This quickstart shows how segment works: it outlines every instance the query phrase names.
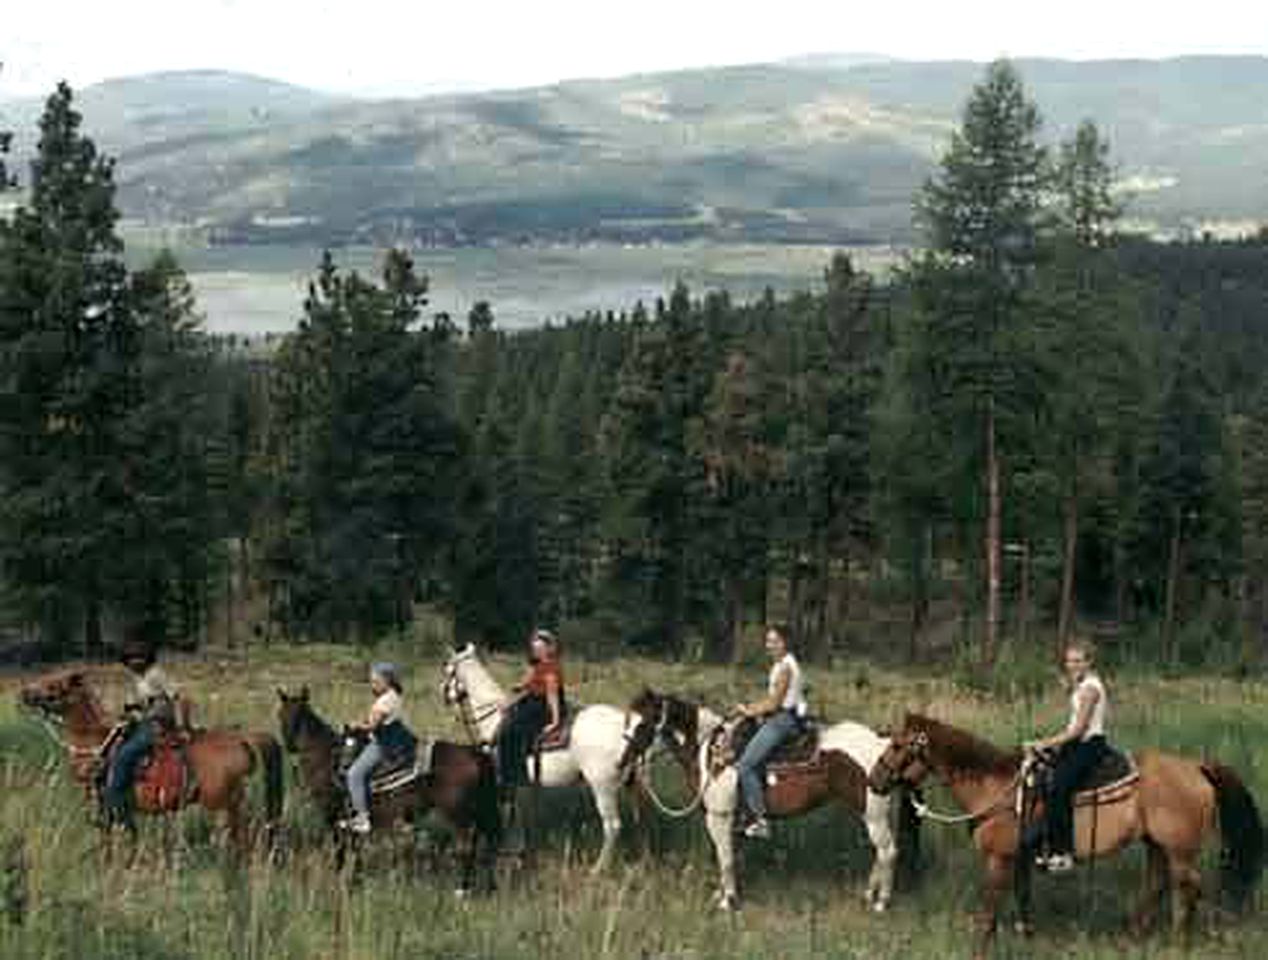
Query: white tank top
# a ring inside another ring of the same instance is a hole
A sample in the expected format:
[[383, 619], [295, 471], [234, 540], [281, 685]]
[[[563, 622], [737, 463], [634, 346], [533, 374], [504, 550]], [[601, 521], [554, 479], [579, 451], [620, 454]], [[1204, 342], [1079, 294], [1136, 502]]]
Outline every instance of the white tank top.
[[377, 725], [385, 725], [396, 721], [400, 719], [403, 703], [403, 699], [397, 691], [389, 688], [375, 699], [370, 711], [371, 721]]
[[1071, 707], [1070, 724], [1073, 725], [1077, 720], [1080, 704], [1080, 696], [1084, 690], [1094, 690], [1099, 694], [1091, 711], [1087, 727], [1080, 740], [1085, 741], [1095, 736], [1104, 736], [1107, 705], [1106, 691], [1102, 682], [1096, 674], [1089, 673], [1076, 685], [1071, 695]]
[[780, 672], [786, 668], [788, 672], [788, 685], [779, 707], [793, 712], [798, 718], [804, 718], [807, 713], [807, 702], [805, 696], [803, 678], [798, 662], [791, 653], [787, 653], [771, 667], [768, 685], [768, 692], [773, 695], [776, 691]]

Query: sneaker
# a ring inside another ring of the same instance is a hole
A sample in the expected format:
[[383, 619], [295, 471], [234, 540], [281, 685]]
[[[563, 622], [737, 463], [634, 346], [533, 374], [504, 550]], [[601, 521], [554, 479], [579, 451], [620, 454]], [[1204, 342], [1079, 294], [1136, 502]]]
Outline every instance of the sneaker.
[[351, 818], [341, 821], [339, 825], [341, 828], [357, 834], [368, 834], [372, 828], [370, 817], [366, 814], [362, 813], [358, 813]]
[[1046, 867], [1049, 873], [1060, 873], [1072, 871], [1075, 865], [1073, 857], [1067, 853], [1052, 854], [1047, 858]]
[[757, 817], [750, 822], [745, 828], [743, 832], [744, 836], [751, 839], [770, 839], [771, 833], [768, 821], [762, 817]]

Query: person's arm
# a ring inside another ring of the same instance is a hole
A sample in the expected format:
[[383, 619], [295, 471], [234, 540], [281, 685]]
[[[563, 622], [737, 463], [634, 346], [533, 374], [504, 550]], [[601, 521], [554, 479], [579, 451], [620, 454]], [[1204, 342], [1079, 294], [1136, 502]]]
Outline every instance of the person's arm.
[[560, 685], [558, 673], [552, 671], [547, 674], [545, 679], [546, 693], [546, 698], [549, 714], [549, 719], [546, 729], [549, 730], [558, 727], [561, 721], [561, 708]]
[[502, 699], [498, 706], [499, 710], [504, 712], [520, 700], [526, 695], [535, 670], [534, 666], [529, 666], [523, 673], [519, 682], [512, 686], [510, 693]]
[[1101, 695], [1099, 690], [1092, 686], [1086, 686], [1078, 694], [1078, 708], [1075, 716], [1065, 729], [1057, 734], [1034, 742], [1032, 746], [1038, 749], [1048, 749], [1060, 747], [1067, 743], [1082, 739], [1088, 728], [1093, 711]]
[[737, 705], [737, 712], [748, 717], [762, 717], [774, 712], [780, 707], [787, 693], [791, 680], [791, 671], [786, 663], [781, 668], [776, 677], [775, 688], [765, 697], [757, 701]]

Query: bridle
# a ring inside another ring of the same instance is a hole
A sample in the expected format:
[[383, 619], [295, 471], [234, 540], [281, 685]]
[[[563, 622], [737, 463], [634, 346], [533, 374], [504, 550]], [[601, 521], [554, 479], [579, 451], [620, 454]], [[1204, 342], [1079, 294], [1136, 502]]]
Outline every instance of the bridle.
[[459, 675], [457, 664], [469, 651], [465, 650], [450, 658], [445, 667], [445, 676], [442, 686], [442, 697], [447, 704], [457, 708], [459, 718], [470, 742], [477, 745], [486, 743], [480, 732], [480, 724], [498, 712], [499, 704], [495, 702], [479, 711], [474, 708], [466, 685]]
[[[904, 748], [905, 758], [901, 766], [893, 764], [886, 759], [888, 751], [876, 760], [873, 771], [873, 778], [878, 767], [884, 775], [884, 784], [892, 787], [902, 783], [912, 791], [911, 798], [913, 808], [919, 818], [942, 824], [953, 825], [978, 821], [1015, 806], [1014, 798], [1021, 796], [1016, 789], [1022, 778], [1023, 770], [1019, 771], [991, 802], [980, 810], [958, 814], [942, 813], [931, 809], [917, 790], [929, 769], [928, 760], [929, 737], [924, 731], [918, 731]], [[917, 777], [911, 773], [913, 767], [919, 763], [923, 768]]]

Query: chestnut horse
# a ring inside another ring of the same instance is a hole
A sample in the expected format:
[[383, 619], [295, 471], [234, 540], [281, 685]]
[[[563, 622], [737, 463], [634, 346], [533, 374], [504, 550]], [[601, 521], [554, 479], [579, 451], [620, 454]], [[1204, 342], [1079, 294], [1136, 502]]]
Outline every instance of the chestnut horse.
[[[169, 813], [194, 802], [212, 812], [224, 812], [233, 851], [240, 853], [246, 849], [248, 836], [245, 806], [247, 778], [258, 769], [264, 774], [266, 800], [266, 829], [270, 836], [282, 814], [283, 788], [282, 755], [278, 741], [266, 734], [213, 729], [194, 731], [181, 749], [193, 781], [189, 790], [174, 799], [134, 787], [136, 810], [150, 815]], [[94, 798], [94, 780], [106, 758], [101, 753], [114, 729], [83, 671], [69, 668], [40, 678], [20, 689], [19, 702], [60, 728], [56, 734], [69, 753], [73, 778], [84, 788], [87, 799]]]
[[[1188, 938], [1200, 890], [1199, 857], [1205, 838], [1218, 828], [1223, 837], [1223, 880], [1226, 891], [1238, 902], [1244, 901], [1258, 883], [1264, 859], [1264, 835], [1260, 816], [1250, 792], [1233, 769], [1212, 761], [1195, 761], [1148, 749], [1136, 755], [1139, 780], [1096, 804], [1075, 806], [1076, 857], [1083, 860], [1110, 855], [1139, 840], [1148, 850], [1146, 886], [1136, 917], [1139, 927], [1149, 927], [1168, 884], [1174, 884], [1173, 929]], [[1004, 751], [958, 728], [917, 714], [907, 714], [901, 730], [872, 770], [868, 783], [881, 794], [898, 785], [918, 786], [930, 773], [946, 784], [957, 804], [972, 816], [974, 840], [986, 869], [983, 909], [975, 957], [986, 956], [995, 932], [1000, 901], [1010, 884], [1017, 881], [1020, 932], [1030, 934], [1029, 863], [1016, 863], [1019, 837], [1018, 792], [1024, 755], [1019, 750]]]
[[[863, 821], [876, 854], [863, 898], [874, 911], [884, 911], [890, 903], [899, 856], [899, 836], [903, 841], [904, 866], [910, 866], [920, 826], [905, 790], [900, 801], [896, 837], [893, 809], [895, 798], [874, 793], [867, 788], [867, 773], [889, 744], [887, 740], [861, 724], [842, 722], [821, 730], [817, 763], [798, 774], [796, 765], [785, 769], [791, 772], [773, 783], [768, 771], [767, 802], [771, 817], [780, 818], [799, 816], [834, 801]], [[688, 809], [704, 806], [707, 830], [714, 845], [720, 875], [719, 906], [730, 911], [738, 905], [733, 836], [739, 796], [737, 771], [732, 758], [726, 756], [731, 725], [710, 709], [645, 688], [630, 704], [626, 732], [627, 745], [620, 762], [621, 770], [632, 773], [657, 740], [665, 744], [681, 765], [695, 798]]]
[[[415, 767], [414, 776], [392, 777], [396, 785], [372, 795], [371, 818], [377, 831], [403, 820], [417, 825], [430, 810], [436, 809], [458, 833], [462, 854], [460, 895], [471, 891], [478, 859], [483, 856], [487, 887], [493, 887], [493, 870], [501, 837], [496, 776], [491, 756], [475, 747], [443, 741], [432, 741], [419, 744], [424, 759]], [[298, 756], [303, 779], [336, 839], [339, 856], [342, 861], [347, 832], [338, 828], [338, 821], [351, 814], [343, 767], [345, 746], [350, 753], [361, 745], [365, 736], [355, 737], [352, 745], [318, 716], [311, 706], [306, 688], [293, 695], [278, 688], [278, 716], [285, 748]]]

